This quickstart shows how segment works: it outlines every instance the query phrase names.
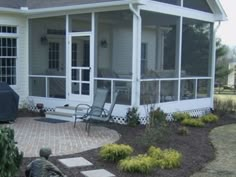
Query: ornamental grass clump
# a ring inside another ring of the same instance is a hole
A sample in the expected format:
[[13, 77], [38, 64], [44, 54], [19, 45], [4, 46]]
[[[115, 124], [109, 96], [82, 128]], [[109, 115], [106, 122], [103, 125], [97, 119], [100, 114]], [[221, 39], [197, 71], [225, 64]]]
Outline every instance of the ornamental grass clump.
[[219, 119], [217, 115], [212, 114], [208, 114], [206, 115], [205, 115], [200, 118], [202, 121], [202, 122], [206, 123], [210, 123], [217, 122]]
[[125, 159], [120, 161], [119, 164], [119, 168], [123, 171], [133, 173], [140, 173], [147, 174], [151, 172], [155, 167], [155, 161], [152, 157], [145, 155], [139, 155], [137, 156], [129, 157]]
[[100, 153], [99, 153], [101, 158], [107, 161], [115, 162], [119, 162], [118, 161], [127, 157], [133, 153], [133, 148], [128, 145], [120, 144], [108, 144], [104, 146], [103, 146], [100, 151]]
[[153, 146], [149, 148], [148, 152], [148, 156], [152, 157], [154, 160], [156, 168], [157, 167], [159, 167], [163, 169], [168, 169], [180, 167], [182, 160], [182, 154], [177, 151], [173, 149], [168, 149], [162, 150], [159, 148], [153, 147]]
[[182, 125], [194, 127], [204, 127], [205, 123], [204, 125], [204, 121], [203, 123], [202, 120], [198, 118], [192, 118], [188, 119], [184, 119], [181, 123]]
[[179, 122], [183, 121], [185, 119], [190, 119], [191, 117], [189, 113], [177, 112], [173, 114], [173, 117], [174, 121]]

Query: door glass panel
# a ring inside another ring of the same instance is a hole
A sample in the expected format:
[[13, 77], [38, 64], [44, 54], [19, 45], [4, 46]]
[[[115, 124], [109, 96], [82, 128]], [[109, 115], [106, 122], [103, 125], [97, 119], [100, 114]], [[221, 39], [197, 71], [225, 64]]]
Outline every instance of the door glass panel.
[[80, 67], [84, 66], [85, 67], [89, 67], [90, 65], [90, 49], [89, 36], [84, 36], [82, 37], [73, 37], [72, 40], [71, 55], [72, 53], [72, 61], [71, 63], [72, 67]]
[[82, 72], [82, 81], [89, 81], [89, 77], [90, 71], [89, 69], [84, 69]]
[[83, 83], [82, 86], [82, 95], [89, 95], [89, 89], [90, 91], [89, 87], [90, 88], [89, 84], [85, 83]]
[[72, 80], [80, 80], [79, 74], [79, 70], [77, 69], [72, 69]]
[[71, 90], [72, 94], [79, 94], [80, 92], [80, 83], [72, 83], [71, 87], [72, 89]]

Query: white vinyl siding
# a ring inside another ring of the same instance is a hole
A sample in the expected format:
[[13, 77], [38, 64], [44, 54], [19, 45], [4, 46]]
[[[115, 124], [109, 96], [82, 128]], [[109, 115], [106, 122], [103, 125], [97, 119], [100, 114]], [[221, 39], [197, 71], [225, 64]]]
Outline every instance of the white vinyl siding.
[[[28, 25], [27, 20], [25, 17], [18, 15], [13, 15], [0, 13], [0, 26], [8, 26], [9, 28], [2, 28], [0, 30], [2, 31], [6, 31], [9, 33], [5, 35], [1, 33], [0, 37], [7, 37], [11, 36], [16, 39], [16, 47], [17, 45], [16, 56], [16, 85], [12, 85], [11, 87], [20, 95], [20, 101], [25, 101], [28, 95]], [[16, 30], [15, 28], [11, 28], [9, 27], [16, 27]], [[15, 34], [13, 33], [18, 32]]]

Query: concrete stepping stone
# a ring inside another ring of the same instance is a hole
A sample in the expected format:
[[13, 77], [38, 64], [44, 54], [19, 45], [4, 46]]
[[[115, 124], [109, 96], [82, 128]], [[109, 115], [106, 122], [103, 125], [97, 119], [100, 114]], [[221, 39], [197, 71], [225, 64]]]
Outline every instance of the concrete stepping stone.
[[115, 177], [115, 175], [111, 173], [104, 169], [100, 169], [96, 170], [82, 171], [80, 172], [86, 177]]
[[84, 158], [82, 157], [77, 157], [75, 158], [71, 158], [59, 159], [60, 162], [66, 166], [70, 168], [75, 167], [81, 167], [88, 166], [92, 166], [93, 164]]

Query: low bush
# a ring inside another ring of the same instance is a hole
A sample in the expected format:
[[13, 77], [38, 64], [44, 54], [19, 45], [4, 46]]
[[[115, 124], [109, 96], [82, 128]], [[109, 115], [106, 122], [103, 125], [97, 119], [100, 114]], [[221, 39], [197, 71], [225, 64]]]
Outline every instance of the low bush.
[[173, 117], [174, 121], [180, 122], [184, 120], [184, 119], [188, 119], [191, 118], [190, 114], [189, 113], [177, 112], [173, 114]]
[[118, 161], [127, 157], [132, 154], [133, 150], [133, 148], [128, 145], [120, 144], [110, 144], [106, 145], [101, 148], [99, 153], [101, 158], [107, 161], [118, 162]]
[[15, 143], [14, 138], [14, 130], [9, 128], [4, 127], [0, 127], [0, 169], [0, 176], [3, 177], [11, 177], [15, 176], [19, 169], [23, 158], [23, 153], [21, 152], [19, 152], [18, 148]]
[[209, 115], [205, 115], [200, 118], [202, 121], [202, 122], [207, 123], [217, 122], [219, 120], [218, 116], [217, 116], [213, 114], [207, 114]]
[[177, 151], [173, 149], [167, 149], [162, 151], [160, 148], [156, 148], [152, 146], [152, 147], [149, 148], [148, 152], [148, 156], [152, 157], [154, 160], [156, 168], [157, 167], [159, 167], [165, 169], [175, 168], [180, 167], [182, 160], [182, 154]]
[[192, 118], [188, 119], [185, 119], [180, 123], [186, 126], [199, 127], [204, 127], [205, 124], [203, 123], [201, 119], [197, 118]]
[[153, 110], [149, 112], [149, 120], [148, 127], [155, 128], [162, 126], [167, 124], [166, 115], [160, 108], [155, 109], [157, 110]]
[[160, 167], [161, 168], [168, 169], [172, 168], [176, 168], [180, 167], [182, 160], [182, 154], [175, 150], [171, 149], [167, 149], [163, 151], [163, 158], [159, 160], [156, 161], [156, 165]]
[[168, 139], [169, 133], [170, 135], [169, 130], [168, 123], [166, 119], [166, 114], [159, 108], [155, 109], [157, 110], [151, 110], [149, 114], [149, 120], [147, 125], [146, 126], [145, 131], [140, 140], [140, 141], [144, 146], [148, 147], [164, 141]]
[[134, 173], [134, 172], [147, 174], [151, 172], [154, 169], [155, 165], [155, 161], [152, 157], [145, 155], [139, 155], [137, 156], [129, 157], [125, 159], [120, 161], [119, 164], [119, 168], [123, 171], [127, 172]]
[[126, 117], [127, 123], [129, 126], [134, 127], [140, 124], [139, 118], [140, 118], [138, 113], [138, 109], [134, 107], [133, 108], [129, 108], [127, 114], [126, 112]]
[[181, 135], [185, 136], [189, 134], [189, 129], [187, 127], [183, 126], [182, 126], [178, 128], [177, 132], [180, 136]]

